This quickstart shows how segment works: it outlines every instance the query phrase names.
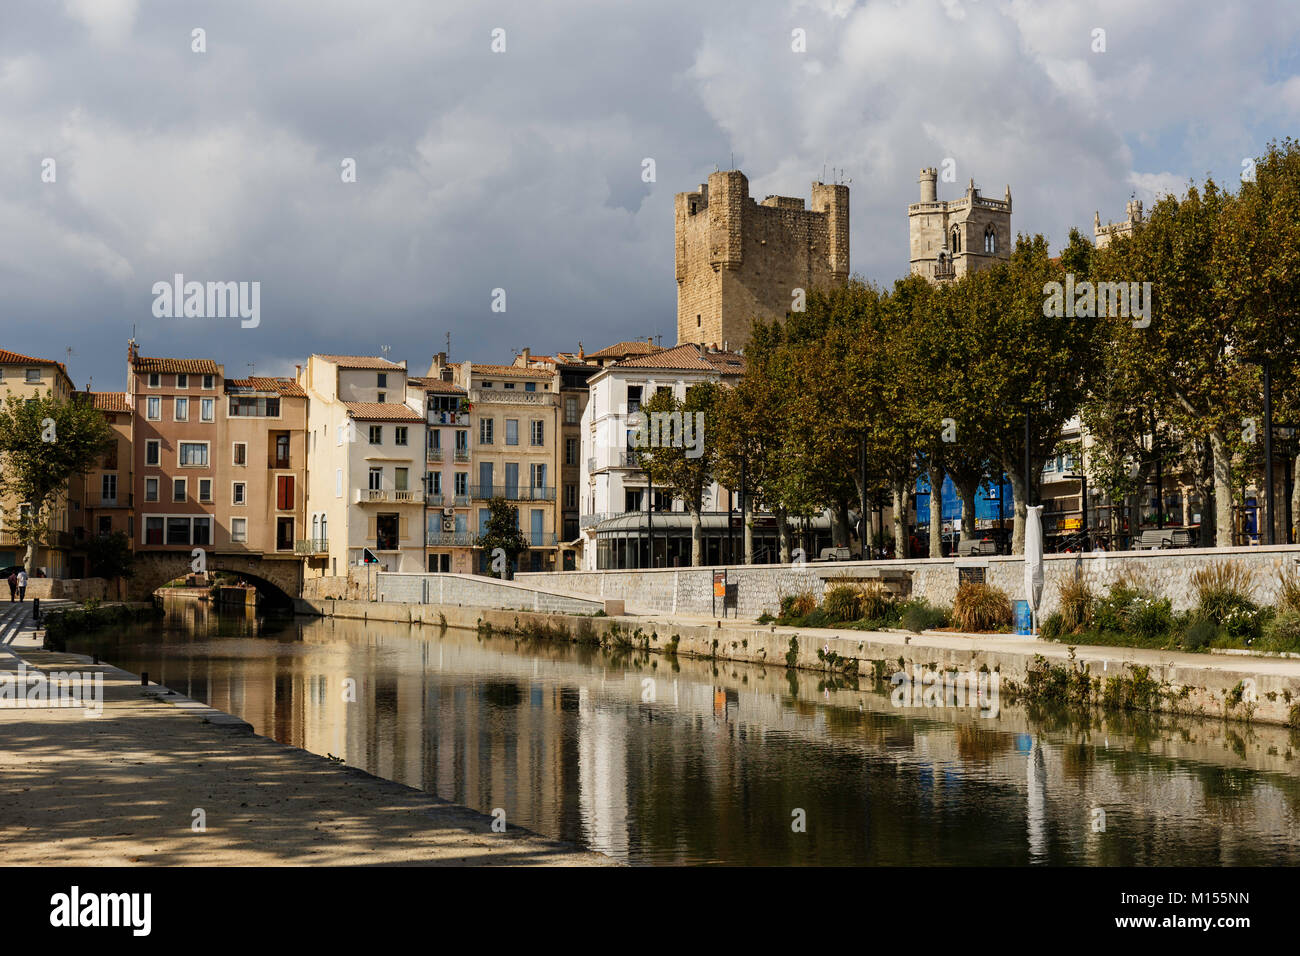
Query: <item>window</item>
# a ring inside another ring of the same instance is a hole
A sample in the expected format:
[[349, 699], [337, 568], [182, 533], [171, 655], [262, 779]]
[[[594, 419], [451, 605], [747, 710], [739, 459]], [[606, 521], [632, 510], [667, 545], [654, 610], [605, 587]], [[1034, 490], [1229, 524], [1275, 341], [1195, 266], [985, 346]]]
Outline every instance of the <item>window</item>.
[[519, 421], [516, 419], [505, 419], [505, 444], [508, 446], [517, 446], [519, 443]]
[[442, 492], [442, 473], [437, 471], [430, 473], [431, 481], [431, 493], [439, 496]]
[[376, 425], [371, 425], [369, 428], [369, 443], [372, 445], [382, 445], [382, 426]]
[[567, 484], [565, 487], [565, 508], [577, 508], [578, 504], [578, 486], [575, 484]]
[[187, 479], [183, 478], [173, 479], [173, 501], [179, 502], [186, 500], [187, 488]]
[[544, 420], [540, 419], [536, 419], [531, 421], [530, 438], [530, 444], [533, 446], [540, 446], [544, 445]]
[[479, 423], [480, 425], [480, 432], [479, 441], [480, 445], [492, 445], [494, 441], [494, 421], [490, 418], [481, 418]]
[[529, 465], [530, 473], [530, 484], [533, 489], [541, 489], [546, 487], [546, 464], [535, 464]]
[[146, 398], [146, 416], [148, 420], [156, 421], [161, 419], [161, 398], [156, 396], [151, 396]]
[[193, 534], [191, 543], [197, 545], [208, 545], [212, 543], [211, 529], [212, 519], [209, 517], [197, 517], [193, 519]]
[[377, 374], [377, 388], [387, 388], [387, 375], [384, 371]]
[[145, 543], [151, 545], [161, 545], [163, 542], [164, 528], [164, 519], [161, 517], [146, 517], [145, 522]]
[[229, 400], [229, 415], [233, 417], [280, 417], [280, 399], [276, 397], [231, 396]]
[[188, 420], [188, 398], [174, 398], [174, 420], [180, 422]]
[[290, 436], [287, 432], [276, 435], [275, 446], [274, 467], [283, 469], [290, 467]]
[[202, 380], [202, 388], [208, 390], [215, 388], [215, 375], [203, 375]]
[[188, 388], [188, 374], [176, 374], [176, 387], [179, 389], [184, 389]]
[[151, 502], [155, 502], [159, 500], [159, 479], [155, 477], [147, 477], [144, 483], [144, 491], [145, 501]]
[[395, 444], [401, 446], [406, 446], [408, 443], [408, 426], [395, 426]]
[[243, 442], [234, 442], [232, 448], [232, 461], [235, 466], [246, 466], [247, 462], [247, 445]]
[[276, 485], [276, 504], [277, 510], [293, 510], [295, 506], [295, 487], [294, 476], [290, 475], [277, 476]]
[[158, 466], [160, 463], [160, 440], [146, 440], [145, 466]]
[[165, 520], [167, 525], [166, 544], [171, 545], [189, 545], [191, 540], [191, 520], [187, 517], [170, 517]]
[[536, 392], [536, 382], [525, 382], [525, 391], [530, 392]]
[[986, 229], [984, 234], [985, 252], [991, 254], [996, 253], [996, 232], [993, 226], [989, 225]]
[[953, 254], [961, 252], [960, 245], [960, 230], [954, 229], [951, 234], [951, 247]]
[[117, 474], [103, 474], [101, 478], [101, 504], [116, 504], [117, 496]]
[[201, 398], [201, 421], [210, 423], [215, 421], [215, 399], [211, 398]]
[[459, 455], [463, 455], [468, 453], [468, 431], [464, 430], [457, 430], [455, 434], [455, 452]]
[[26, 383], [37, 384], [41, 382], [41, 372], [39, 368], [28, 368], [25, 372], [25, 379]]
[[577, 464], [578, 454], [578, 439], [573, 437], [569, 437], [565, 439], [565, 465], [572, 466]]
[[386, 393], [381, 391], [377, 395], [377, 402], [382, 404], [386, 402]]
[[198, 501], [207, 503], [212, 501], [212, 479], [208, 478], [200, 478], [198, 482]]
[[245, 543], [247, 540], [247, 518], [232, 518], [230, 525], [230, 535], [232, 543]]
[[369, 469], [368, 478], [368, 488], [373, 491], [382, 490], [383, 485], [382, 480], [382, 468], [373, 467]]
[[514, 390], [516, 387], [516, 383], [512, 382], [503, 382], [503, 388], [509, 390]]
[[112, 520], [111, 516], [101, 516], [98, 520], [98, 531], [99, 535], [107, 535], [112, 533]]
[[179, 445], [179, 466], [184, 467], [207, 467], [209, 463], [208, 442], [189, 442], [181, 441]]
[[468, 472], [456, 472], [454, 476], [454, 494], [458, 496], [464, 496], [468, 494]]
[[148, 388], [159, 388], [161, 383], [161, 378], [159, 373], [148, 373]]
[[576, 397], [565, 397], [565, 424], [579, 424], [578, 407], [578, 401]]
[[490, 380], [481, 382], [481, 387], [487, 389], [493, 388], [493, 384]]
[[246, 482], [232, 482], [232, 505], [246, 505]]

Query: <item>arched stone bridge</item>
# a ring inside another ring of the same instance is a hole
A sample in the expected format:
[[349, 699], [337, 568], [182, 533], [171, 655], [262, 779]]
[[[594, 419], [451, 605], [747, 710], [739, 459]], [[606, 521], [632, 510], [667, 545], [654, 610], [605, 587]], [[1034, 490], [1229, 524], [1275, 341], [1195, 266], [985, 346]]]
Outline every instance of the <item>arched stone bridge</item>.
[[[259, 555], [231, 555], [208, 551], [206, 555], [207, 572], [225, 571], [243, 578], [274, 599], [286, 602], [301, 595], [302, 579], [302, 559], [297, 557], [265, 558]], [[136, 551], [133, 562], [133, 576], [127, 580], [128, 600], [147, 601], [156, 589], [175, 579], [191, 573], [192, 556], [189, 550], [162, 551]]]

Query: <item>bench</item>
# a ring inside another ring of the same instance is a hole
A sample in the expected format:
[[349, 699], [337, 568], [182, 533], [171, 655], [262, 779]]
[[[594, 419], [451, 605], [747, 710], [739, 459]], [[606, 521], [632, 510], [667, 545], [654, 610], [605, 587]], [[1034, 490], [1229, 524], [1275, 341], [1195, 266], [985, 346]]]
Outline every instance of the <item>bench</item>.
[[823, 562], [832, 561], [848, 561], [853, 560], [853, 556], [849, 547], [832, 547], [821, 549], [818, 560]]
[[990, 539], [970, 539], [964, 538], [959, 541], [957, 552], [958, 556], [980, 556], [997, 554], [997, 542]]
[[1133, 545], [1133, 550], [1150, 550], [1193, 547], [1193, 535], [1190, 530], [1182, 529], [1148, 529], [1140, 533]]

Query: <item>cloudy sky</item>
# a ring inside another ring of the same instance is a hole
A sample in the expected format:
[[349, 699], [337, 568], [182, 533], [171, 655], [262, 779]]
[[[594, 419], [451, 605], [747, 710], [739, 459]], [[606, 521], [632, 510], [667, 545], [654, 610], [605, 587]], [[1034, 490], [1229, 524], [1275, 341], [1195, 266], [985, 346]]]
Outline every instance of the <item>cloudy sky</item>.
[[[219, 0], [5, 0], [0, 10], [0, 349], [68, 360], [78, 387], [123, 388], [125, 343], [134, 326], [144, 354], [215, 357], [231, 376], [287, 373], [311, 351], [377, 353], [385, 345], [420, 373], [451, 332], [452, 358], [507, 363], [515, 350], [597, 349], [619, 339], [657, 334], [675, 340], [672, 198], [733, 163], [751, 178], [751, 193], [806, 196], [828, 166], [851, 178], [853, 271], [886, 284], [907, 271], [907, 203], [915, 200], [917, 169], [953, 158], [958, 182], [939, 186], [948, 199], [970, 178], [996, 198], [1011, 184], [1016, 231], [1043, 232], [1058, 249], [1073, 224], [1091, 229], [1093, 211], [1118, 219], [1131, 192], [1145, 199], [1210, 175], [1230, 183], [1268, 140], [1295, 131], [1300, 104], [1300, 5], [1292, 0], [1079, 0], [644, 0], [474, 0]], [[155, 318], [152, 286], [178, 272], [190, 279], [260, 281], [261, 325], [245, 329], [235, 319]], [[493, 289], [506, 289], [506, 312], [491, 311]], [[357, 182], [343, 183], [342, 162], [355, 159]], [[655, 160], [655, 182], [642, 182], [643, 159]], [[794, 30], [804, 30], [806, 52], [792, 50]], [[202, 28], [207, 52], [194, 52], [194, 29]], [[504, 52], [492, 51], [495, 29], [504, 30]]]

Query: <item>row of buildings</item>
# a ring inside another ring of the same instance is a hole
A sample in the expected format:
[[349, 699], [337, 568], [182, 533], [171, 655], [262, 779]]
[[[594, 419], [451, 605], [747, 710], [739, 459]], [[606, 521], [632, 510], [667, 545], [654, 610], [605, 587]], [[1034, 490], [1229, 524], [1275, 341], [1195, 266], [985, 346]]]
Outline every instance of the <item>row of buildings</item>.
[[[646, 482], [625, 419], [660, 388], [679, 395], [698, 381], [735, 381], [744, 369], [740, 354], [691, 344], [665, 349], [648, 340], [621, 342], [599, 351], [534, 355], [525, 347], [509, 364], [455, 363], [439, 352], [424, 375], [413, 375], [405, 363], [378, 356], [311, 354], [292, 377], [226, 378], [224, 366], [212, 359], [145, 356], [134, 340], [128, 342], [126, 388], [120, 392], [77, 391], [62, 362], [0, 351], [0, 394], [91, 402], [113, 428], [115, 445], [90, 472], [73, 480], [51, 515], [51, 532], [37, 554], [36, 566], [53, 578], [86, 576], [89, 543], [96, 537], [122, 531], [137, 556], [205, 553], [297, 564], [303, 578], [346, 575], [371, 553], [385, 571], [486, 571], [490, 556], [474, 545], [488, 518], [490, 498], [504, 498], [516, 507], [529, 550], [520, 562], [524, 571], [594, 567], [595, 539], [602, 520], [651, 507], [660, 511], [661, 563], [675, 563], [689, 553], [689, 527], [673, 502]], [[25, 549], [0, 517], [0, 570], [19, 565]], [[621, 561], [649, 562], [623, 547]], [[4, 502], [12, 516], [23, 504]]]

